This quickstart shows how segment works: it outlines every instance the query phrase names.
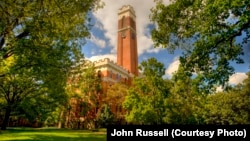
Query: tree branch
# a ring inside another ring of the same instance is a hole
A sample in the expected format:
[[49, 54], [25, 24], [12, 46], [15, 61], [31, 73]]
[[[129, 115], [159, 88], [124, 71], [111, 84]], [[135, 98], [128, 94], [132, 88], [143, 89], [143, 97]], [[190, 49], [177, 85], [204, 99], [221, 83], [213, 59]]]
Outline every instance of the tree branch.
[[3, 94], [5, 96], [7, 92], [6, 91], [4, 88], [6, 88], [2, 85], [0, 85], [0, 90], [2, 91], [1, 94]]
[[26, 30], [15, 37], [17, 38], [15, 39], [21, 39], [28, 36], [30, 34], [28, 30]]
[[8, 52], [4, 54], [3, 59], [7, 59], [9, 57], [13, 55], [13, 52], [14, 51], [10, 50]]
[[[225, 36], [218, 41], [215, 46], [216, 47], [221, 43], [225, 41], [229, 41], [236, 37], [241, 35], [243, 30], [244, 30], [250, 27], [250, 19], [249, 21], [243, 24], [237, 31], [237, 32], [232, 33], [234, 34], [229, 35], [229, 38], [227, 35], [225, 38]], [[233, 26], [236, 26], [241, 23], [239, 22], [238, 22]]]
[[9, 92], [10, 84], [9, 86], [8, 84], [9, 87], [7, 88], [6, 89], [7, 86], [0, 85], [0, 89], [1, 88], [6, 101], [8, 101], [6, 102], [10, 101], [9, 95], [10, 91]]
[[0, 78], [2, 78], [3, 77], [7, 75], [5, 74], [0, 74]]
[[3, 49], [3, 46], [5, 42], [4, 36], [2, 35], [0, 42], [0, 51], [4, 50]]

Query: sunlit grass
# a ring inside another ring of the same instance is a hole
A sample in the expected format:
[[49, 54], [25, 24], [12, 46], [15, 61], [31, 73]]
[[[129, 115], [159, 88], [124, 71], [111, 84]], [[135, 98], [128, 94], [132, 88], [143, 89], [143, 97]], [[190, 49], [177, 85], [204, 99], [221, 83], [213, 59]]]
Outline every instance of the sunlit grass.
[[28, 140], [36, 141], [36, 140], [40, 141], [44, 140], [48, 141], [75, 141], [79, 140], [90, 141], [106, 141], [106, 129], [98, 129], [100, 130], [94, 132], [90, 130], [77, 130], [63, 129], [59, 129], [39, 128], [35, 129], [31, 128], [7, 128], [9, 129], [5, 131], [1, 131], [0, 136], [0, 140], [11, 141], [30, 141]]

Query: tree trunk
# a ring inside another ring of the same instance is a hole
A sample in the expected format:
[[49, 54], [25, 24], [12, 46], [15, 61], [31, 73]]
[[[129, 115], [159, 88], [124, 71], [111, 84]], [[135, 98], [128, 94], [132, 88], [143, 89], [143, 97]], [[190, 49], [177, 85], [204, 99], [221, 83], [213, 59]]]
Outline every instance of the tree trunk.
[[11, 111], [11, 109], [8, 105], [5, 112], [5, 114], [4, 119], [2, 125], [1, 126], [1, 130], [6, 130], [8, 124]]
[[58, 128], [64, 128], [65, 126], [65, 118], [64, 109], [63, 107], [60, 113], [58, 125]]

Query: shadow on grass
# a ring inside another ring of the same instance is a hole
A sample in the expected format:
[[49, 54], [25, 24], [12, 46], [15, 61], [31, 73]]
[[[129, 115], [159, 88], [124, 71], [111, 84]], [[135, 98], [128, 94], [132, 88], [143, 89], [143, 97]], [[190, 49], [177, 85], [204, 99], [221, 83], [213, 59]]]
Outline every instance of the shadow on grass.
[[85, 130], [81, 130], [61, 129], [45, 129], [21, 128], [13, 128], [2, 132], [0, 135], [0, 140], [11, 141], [79, 141], [83, 140], [86, 141], [106, 141], [106, 130], [104, 129], [102, 129], [98, 131], [93, 132], [93, 131]]
[[106, 138], [90, 137], [62, 137], [52, 136], [48, 136], [36, 135], [29, 139], [25, 138], [27, 139], [8, 139], [5, 141], [9, 140], [7, 141], [106, 141]]

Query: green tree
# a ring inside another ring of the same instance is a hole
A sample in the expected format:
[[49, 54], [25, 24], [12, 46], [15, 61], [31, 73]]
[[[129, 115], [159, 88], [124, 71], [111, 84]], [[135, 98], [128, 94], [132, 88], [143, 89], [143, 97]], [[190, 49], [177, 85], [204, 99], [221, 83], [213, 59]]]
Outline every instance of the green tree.
[[206, 123], [211, 124], [249, 124], [250, 122], [250, 106], [249, 108], [250, 100], [250, 84], [250, 73], [248, 73], [248, 79], [244, 80], [243, 84], [239, 84], [236, 86], [227, 91], [223, 92], [216, 93], [207, 97], [207, 103], [205, 106], [205, 115]]
[[5, 117], [1, 129], [6, 129], [7, 124], [11, 110], [19, 105], [24, 98], [31, 98], [37, 92], [41, 95], [47, 95], [48, 99], [53, 99], [58, 98], [58, 100], [65, 97], [64, 88], [66, 84], [67, 75], [71, 65], [82, 57], [81, 50], [81, 46], [85, 38], [89, 36], [89, 25], [90, 23], [88, 13], [102, 6], [99, 0], [88, 1], [84, 0], [73, 1], [69, 0], [63, 1], [54, 0], [50, 1], [29, 1], [27, 0], [15, 2], [11, 0], [0, 2], [0, 74], [1, 83], [0, 98], [5, 100]]
[[123, 108], [122, 109], [122, 104], [125, 100], [126, 94], [127, 96], [128, 88], [130, 88], [126, 85], [122, 83], [114, 83], [107, 91], [107, 93], [105, 97], [104, 98], [104, 103], [108, 104], [111, 107], [115, 107], [116, 110], [114, 114], [114, 119], [120, 121], [124, 120], [125, 118], [125, 112]]
[[168, 90], [162, 77], [164, 75], [165, 69], [163, 64], [159, 62], [154, 58], [151, 58], [146, 61], [144, 61], [140, 64], [139, 68], [143, 73], [143, 77], [134, 78], [132, 87], [128, 90], [128, 94], [125, 99], [123, 106], [127, 111], [126, 117], [125, 117], [128, 122], [143, 124], [160, 124], [164, 122], [163, 119], [165, 115], [165, 107], [164, 103], [165, 99], [168, 95]]
[[169, 97], [166, 100], [166, 104], [167, 106], [166, 111], [167, 113], [165, 117], [165, 121], [168, 123], [173, 124], [200, 124], [204, 123], [203, 116], [202, 118], [203, 112], [202, 112], [204, 105], [204, 97], [205, 99], [207, 93], [205, 93], [204, 88], [200, 88], [200, 83], [198, 83], [200, 78], [199, 76], [192, 78], [186, 74], [182, 66], [180, 64], [178, 71], [174, 73], [172, 78], [170, 82], [171, 85]]
[[[84, 117], [84, 123], [88, 123], [92, 126], [94, 126], [96, 121], [96, 115], [98, 111], [101, 107], [100, 106], [100, 93], [102, 89], [101, 84], [101, 79], [95, 69], [95, 67], [93, 63], [83, 59], [80, 63], [73, 66], [68, 79], [68, 84], [66, 88], [69, 98], [70, 96], [69, 102], [67, 106], [79, 107], [79, 110], [75, 109], [73, 110], [75, 110], [73, 115], [79, 115], [76, 117], [72, 117], [77, 119], [76, 123], [77, 122], [79, 122], [81, 117]], [[74, 104], [77, 104], [75, 105], [71, 105], [70, 106], [72, 98], [73, 99], [79, 102]], [[91, 128], [93, 127], [88, 127]]]
[[[4, 107], [5, 111], [4, 118], [1, 128], [3, 130], [5, 130], [8, 123], [11, 112], [19, 113], [20, 114], [24, 114], [26, 118], [30, 119], [31, 121], [37, 119], [42, 122], [46, 119], [46, 115], [53, 111], [54, 108], [60, 104], [64, 103], [67, 98], [64, 92], [64, 84], [66, 80], [60, 78], [59, 76], [65, 74], [58, 69], [54, 69], [48, 72], [52, 74], [47, 76], [43, 75], [39, 75], [35, 73], [32, 69], [19, 69], [12, 73], [8, 73], [3, 77], [0, 78], [1, 82], [0, 87], [0, 99], [4, 99]], [[51, 88], [55, 82], [57, 82], [57, 87], [53, 89]], [[56, 72], [58, 74], [53, 74]], [[60, 82], [57, 81], [60, 80]], [[55, 76], [50, 76], [53, 75]]]
[[[66, 53], [57, 52], [59, 53], [56, 55], [72, 55], [73, 58], [79, 47], [71, 44], [79, 44], [82, 39], [83, 41], [85, 37], [90, 36], [88, 31], [90, 23], [88, 15], [88, 12], [92, 11], [101, 6], [100, 0], [95, 0], [91, 1], [81, 0], [74, 1], [68, 0], [62, 2], [57, 0], [47, 1], [30, 1], [26, 0], [17, 2], [13, 2], [12, 0], [6, 0], [0, 4], [0, 54], [1, 60], [5, 59], [13, 55], [24, 55], [31, 60], [28, 64], [28, 62], [18, 67], [29, 67], [38, 65], [42, 65], [38, 63], [44, 63], [48, 62], [43, 54], [49, 54], [49, 51], [55, 51], [59, 48]], [[53, 46], [59, 44], [69, 44], [73, 46]], [[53, 66], [57, 64], [48, 63]], [[35, 63], [30, 63], [32, 59]], [[49, 56], [53, 59], [54, 56]], [[1, 73], [1, 76], [5, 75]]]
[[106, 126], [114, 123], [115, 116], [108, 105], [109, 104], [103, 104], [101, 109], [99, 113], [98, 111], [97, 118], [97, 119], [99, 126], [104, 127]]
[[[196, 72], [202, 73], [207, 85], [224, 84], [234, 72], [234, 68], [230, 64], [230, 62], [243, 63], [243, 60], [240, 58], [242, 54], [242, 46], [249, 40], [250, 14], [250, 4], [249, 0], [235, 0], [231, 1], [219, 0], [174, 0], [168, 5], [164, 5], [161, 0], [157, 0], [156, 5], [151, 12], [150, 19], [158, 25], [152, 32], [152, 38], [156, 47], [163, 47], [169, 49], [169, 51], [173, 51], [177, 48], [184, 49], [184, 53], [180, 60], [181, 63], [187, 72], [191, 73]], [[236, 38], [241, 36], [243, 40], [236, 43]]]

